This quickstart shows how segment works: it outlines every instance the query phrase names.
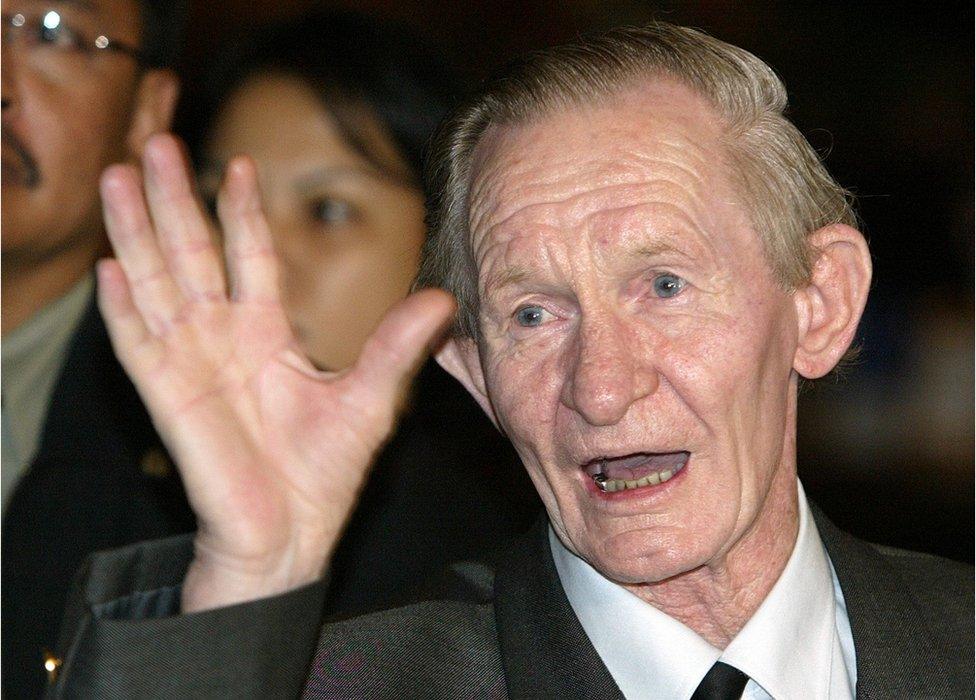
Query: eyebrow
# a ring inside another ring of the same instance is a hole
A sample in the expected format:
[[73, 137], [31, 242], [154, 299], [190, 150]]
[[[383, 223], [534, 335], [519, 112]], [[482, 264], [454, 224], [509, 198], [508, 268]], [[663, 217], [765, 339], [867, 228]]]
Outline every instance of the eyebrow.
[[[673, 255], [691, 259], [697, 258], [684, 250], [664, 241], [660, 241], [628, 251], [622, 251], [623, 256], [636, 261], [640, 261], [665, 255]], [[498, 272], [491, 275], [486, 279], [485, 284], [486, 289], [500, 289], [504, 287], [521, 283], [531, 276], [530, 269], [520, 265], [512, 265], [504, 268]]]
[[625, 253], [626, 257], [640, 261], [650, 258], [660, 257], [666, 255], [673, 255], [683, 257], [689, 259], [697, 259], [697, 256], [692, 255], [687, 251], [677, 247], [665, 241], [658, 241], [648, 245], [643, 245], [636, 249]]
[[508, 287], [515, 286], [523, 282], [531, 277], [531, 273], [529, 269], [520, 265], [511, 265], [487, 276], [484, 283], [485, 300], [490, 304]]
[[[518, 285], [531, 277], [532, 273], [527, 267], [518, 264], [507, 266], [485, 278], [484, 287], [486, 296], [490, 299], [500, 294], [505, 288]], [[665, 241], [660, 241], [629, 251], [622, 252], [623, 257], [639, 262], [665, 255], [673, 255], [692, 260], [697, 259], [697, 257]]]
[[314, 189], [319, 186], [326, 185], [336, 181], [353, 178], [361, 178], [378, 179], [399, 186], [410, 187], [414, 186], [404, 179], [399, 178], [391, 174], [372, 167], [350, 165], [348, 166], [334, 166], [318, 168], [303, 176], [298, 181], [299, 187], [306, 190]]
[[[298, 187], [305, 191], [313, 190], [321, 186], [352, 178], [364, 178], [379, 179], [401, 187], [416, 188], [413, 183], [373, 168], [358, 166], [329, 166], [315, 169], [301, 177], [298, 181]], [[197, 168], [198, 178], [221, 178], [227, 166], [227, 160], [202, 157]]]
[[519, 265], [515, 265], [506, 267], [499, 271], [488, 276], [485, 282], [486, 289], [499, 289], [522, 282], [531, 275], [528, 269]]

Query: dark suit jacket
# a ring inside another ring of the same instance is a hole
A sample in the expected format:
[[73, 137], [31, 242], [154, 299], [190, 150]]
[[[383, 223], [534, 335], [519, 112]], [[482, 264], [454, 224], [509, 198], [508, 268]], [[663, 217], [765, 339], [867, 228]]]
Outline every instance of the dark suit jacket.
[[36, 455], [27, 473], [17, 486], [4, 513], [2, 531], [2, 694], [4, 698], [32, 698], [42, 694], [45, 680], [42, 664], [43, 649], [53, 649], [71, 580], [84, 558], [94, 551], [193, 530], [196, 524], [176, 471], [168, 459], [135, 390], [115, 358], [103, 323], [93, 299], [70, 343], [63, 370], [55, 386]]
[[[73, 574], [89, 553], [194, 530], [195, 521], [176, 471], [170, 463], [135, 390], [115, 358], [104, 326], [93, 300], [71, 343], [65, 366], [54, 392], [37, 458], [13, 495], [4, 516], [2, 536], [2, 692], [4, 698], [36, 698], [44, 692], [43, 649], [53, 649]], [[538, 499], [510, 444], [495, 429], [458, 384], [431, 361], [423, 370], [415, 386], [413, 406], [379, 459], [334, 558], [325, 609], [333, 614], [395, 604], [430, 576], [458, 559], [483, 558], [501, 543], [530, 526], [538, 510]]]
[[[164, 613], [174, 604], [173, 587], [178, 587], [192, 552], [186, 539], [148, 544], [100, 556], [89, 565], [86, 587], [79, 590], [62, 641], [66, 663], [52, 697], [126, 698], [130, 697], [327, 698], [539, 698], [568, 699], [621, 698], [620, 692], [583, 631], [564, 594], [551, 558], [544, 519], [492, 568], [482, 564], [457, 564], [445, 586], [433, 588], [422, 601], [354, 617], [330, 620], [318, 629], [324, 585], [314, 585], [285, 595], [220, 610], [132, 622], [133, 617]], [[973, 694], [973, 570], [967, 565], [864, 543], [837, 530], [817, 512], [818, 525], [844, 593], [856, 648], [857, 698], [971, 698]]]

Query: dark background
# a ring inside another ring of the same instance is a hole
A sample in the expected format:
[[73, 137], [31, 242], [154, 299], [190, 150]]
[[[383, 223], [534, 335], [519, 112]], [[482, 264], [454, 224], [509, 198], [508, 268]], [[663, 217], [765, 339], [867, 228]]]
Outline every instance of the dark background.
[[[775, 68], [790, 91], [790, 116], [823, 155], [831, 172], [854, 193], [874, 257], [876, 279], [861, 332], [861, 359], [840, 379], [830, 379], [802, 393], [799, 435], [799, 470], [809, 495], [843, 528], [871, 540], [973, 561], [973, 387], [973, 124], [973, 18], [971, 5], [886, 3], [638, 2], [624, 0], [424, 2], [405, 0], [318, 3], [297, 1], [213, 0], [193, 3], [184, 67], [186, 105], [192, 105], [202, 74], [222, 36], [322, 5], [353, 9], [399, 23], [435, 43], [473, 84], [513, 54], [617, 24], [659, 19], [698, 27], [755, 53]], [[180, 122], [186, 128], [192, 110], [184, 109]]]

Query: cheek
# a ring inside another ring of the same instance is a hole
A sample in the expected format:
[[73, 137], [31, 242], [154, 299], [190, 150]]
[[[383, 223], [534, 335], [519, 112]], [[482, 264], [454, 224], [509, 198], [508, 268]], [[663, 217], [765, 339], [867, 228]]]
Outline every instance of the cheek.
[[687, 319], [662, 332], [668, 346], [671, 369], [685, 386], [699, 385], [718, 398], [732, 399], [738, 396], [745, 401], [752, 401], [772, 377], [779, 376], [788, 380], [792, 359], [789, 343], [787, 305], [776, 299], [768, 302], [759, 301], [739, 303], [734, 311]]
[[559, 411], [559, 398], [562, 385], [565, 378], [561, 360], [557, 352], [545, 351], [538, 347], [516, 344], [501, 352], [488, 352], [494, 358], [488, 362], [486, 381], [502, 426], [520, 451], [528, 447], [537, 455], [547, 455], [550, 451], [549, 446], [553, 438], [553, 427]]
[[789, 320], [777, 306], [759, 306], [703, 324], [681, 340], [683, 349], [675, 352], [666, 374], [676, 393], [705, 430], [707, 450], [713, 458], [739, 474], [738, 479], [757, 488], [782, 459], [792, 361]]
[[[120, 103], [121, 97], [108, 98], [102, 93], [95, 95], [67, 90], [49, 90], [25, 95], [22, 104], [25, 145], [37, 163], [42, 182], [32, 198], [36, 206], [37, 227], [48, 241], [74, 232], [99, 228], [101, 224], [101, 211], [98, 193], [98, 180], [102, 171], [113, 162], [124, 160], [127, 154], [125, 143], [129, 113]], [[34, 228], [31, 222], [25, 222], [26, 226]]]
[[731, 319], [724, 330], [708, 340], [707, 351], [710, 365], [724, 367], [717, 377], [726, 391], [734, 392], [741, 402], [756, 407], [770, 399], [779, 400], [791, 374], [793, 353], [795, 346], [795, 323], [791, 323], [787, 307], [772, 303], [754, 304]]
[[288, 240], [283, 264], [284, 292], [289, 315], [309, 353], [318, 364], [332, 368], [347, 367], [355, 361], [363, 344], [388, 309], [407, 294], [415, 269], [411, 260], [405, 261], [381, 246], [373, 245], [365, 234], [358, 238], [367, 242], [347, 244], [323, 243], [320, 232], [315, 236], [304, 237], [302, 241]]
[[[125, 156], [125, 142], [130, 120], [129, 90], [120, 89], [114, 94], [106, 90], [67, 89], [63, 87], [41, 86], [25, 95], [23, 101], [24, 125], [30, 134], [31, 146], [35, 149], [34, 156], [50, 169], [71, 165], [67, 170], [75, 180], [81, 172], [99, 172], [111, 163]], [[44, 174], [50, 177], [57, 174], [49, 171]]]

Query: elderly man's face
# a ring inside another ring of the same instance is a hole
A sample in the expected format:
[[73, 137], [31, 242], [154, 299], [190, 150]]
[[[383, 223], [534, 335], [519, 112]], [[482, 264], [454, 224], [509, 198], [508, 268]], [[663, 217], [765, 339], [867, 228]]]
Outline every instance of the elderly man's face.
[[[770, 519], [783, 518], [795, 496], [793, 432], [795, 383], [792, 367], [798, 332], [796, 309], [790, 295], [776, 282], [740, 197], [730, 184], [719, 119], [704, 100], [682, 86], [658, 81], [596, 106], [564, 111], [527, 126], [493, 129], [477, 148], [471, 205], [473, 244], [479, 275], [481, 345], [471, 383], [485, 387], [496, 418], [518, 448], [563, 543], [613, 579], [627, 583], [656, 581], [716, 562], [750, 531], [778, 532]], [[792, 537], [795, 532], [784, 519], [781, 536]]]

